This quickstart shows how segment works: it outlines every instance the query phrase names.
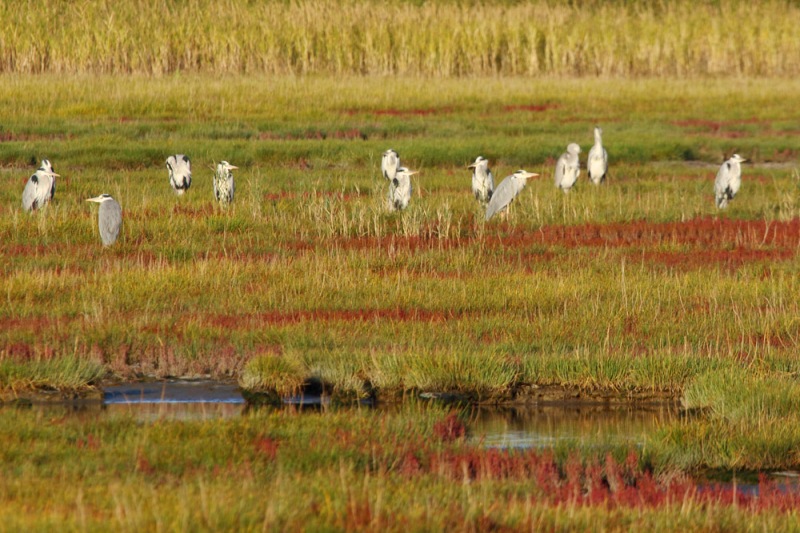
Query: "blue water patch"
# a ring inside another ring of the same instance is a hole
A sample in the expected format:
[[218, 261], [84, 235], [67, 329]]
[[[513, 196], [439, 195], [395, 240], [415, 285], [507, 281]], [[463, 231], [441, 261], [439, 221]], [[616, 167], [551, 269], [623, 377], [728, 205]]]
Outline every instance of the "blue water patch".
[[123, 404], [198, 404], [202, 403], [221, 404], [244, 404], [245, 402], [237, 385], [233, 383], [224, 383], [209, 381], [163, 381], [155, 382], [131, 383], [109, 386], [104, 389], [104, 403], [108, 405]]

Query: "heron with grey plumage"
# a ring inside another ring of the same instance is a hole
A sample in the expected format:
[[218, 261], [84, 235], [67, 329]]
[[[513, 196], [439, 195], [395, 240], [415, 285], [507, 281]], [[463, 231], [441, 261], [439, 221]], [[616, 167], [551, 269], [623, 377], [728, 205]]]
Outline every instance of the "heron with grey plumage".
[[524, 188], [528, 179], [532, 177], [536, 177], [540, 174], [530, 172], [523, 170], [518, 170], [511, 175], [505, 178], [497, 187], [494, 191], [487, 205], [485, 220], [490, 220], [493, 216], [499, 212], [505, 213], [506, 217], [511, 204]]
[[494, 178], [492, 173], [488, 166], [488, 160], [482, 156], [478, 156], [474, 162], [466, 168], [473, 169], [472, 180], [472, 190], [473, 194], [478, 201], [485, 206], [490, 201], [494, 191]]
[[560, 156], [556, 164], [554, 176], [556, 187], [560, 188], [566, 193], [570, 191], [577, 181], [580, 171], [579, 155], [581, 151], [580, 146], [575, 143], [570, 143], [567, 147], [567, 151]]
[[107, 247], [115, 243], [118, 237], [122, 223], [122, 210], [120, 204], [108, 194], [104, 193], [96, 197], [85, 200], [91, 202], [100, 204], [98, 215], [98, 225], [101, 238], [103, 245]]
[[729, 159], [722, 164], [715, 178], [715, 199], [717, 208], [722, 209], [726, 208], [728, 204], [737, 194], [741, 186], [741, 163], [747, 160], [738, 154], [733, 154]]
[[401, 166], [399, 155], [394, 149], [388, 149], [382, 154], [381, 169], [383, 177], [391, 183], [394, 179], [398, 170]]
[[22, 198], [22, 205], [24, 210], [28, 212], [36, 211], [42, 208], [50, 202], [54, 196], [56, 184], [55, 178], [60, 176], [53, 169], [51, 162], [47, 159], [43, 159], [41, 165], [34, 174], [30, 176], [23, 191]]
[[234, 201], [234, 179], [232, 171], [239, 168], [223, 160], [217, 166], [213, 181], [214, 191], [215, 198], [221, 206], [226, 206]]
[[395, 176], [390, 184], [390, 210], [403, 210], [407, 208], [409, 204], [412, 195], [413, 189], [411, 182], [411, 176], [417, 174], [417, 171], [412, 171], [405, 167], [399, 167], [396, 172]]
[[589, 151], [587, 159], [587, 171], [590, 181], [596, 185], [599, 185], [604, 182], [608, 171], [608, 154], [602, 143], [602, 129], [599, 127], [594, 127], [594, 135], [595, 143]]
[[190, 188], [192, 180], [190, 159], [184, 154], [177, 154], [168, 157], [166, 160], [166, 166], [169, 172], [169, 176], [170, 184], [175, 194], [182, 195]]

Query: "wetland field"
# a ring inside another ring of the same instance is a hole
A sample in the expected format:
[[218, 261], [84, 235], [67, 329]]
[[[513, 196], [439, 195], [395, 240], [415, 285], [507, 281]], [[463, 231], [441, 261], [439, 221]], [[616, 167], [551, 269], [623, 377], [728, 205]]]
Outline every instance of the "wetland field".
[[[15, 32], [0, 43], [0, 394], [0, 529], [14, 530], [420, 530], [797, 530], [799, 494], [775, 481], [800, 471], [800, 257], [800, 80], [783, 28], [800, 17], [789, 4], [769, 3], [759, 26], [731, 42], [714, 26], [699, 45], [699, 28], [708, 15], [748, 17], [748, 3], [715, 2], [681, 23], [682, 2], [637, 10], [626, 3], [586, 3], [620, 24], [604, 41], [606, 63], [590, 57], [586, 40], [559, 50], [559, 21], [577, 13], [548, 3], [388, 3], [398, 17], [398, 35], [381, 42], [363, 1], [347, 3], [340, 14], [327, 3], [309, 0], [272, 14], [272, 3], [233, 10], [242, 35], [226, 41], [201, 14], [193, 22], [209, 31], [185, 42], [120, 22], [133, 14], [93, 1], [68, 16], [50, 0], [29, 21], [63, 13], [63, 30], [42, 47], [27, 47]], [[604, 436], [529, 447], [490, 446], [481, 436], [476, 409], [563, 404], [622, 407], [669, 404], [677, 413], [627, 440]], [[98, 417], [83, 408], [38, 409], [41, 398], [96, 399], [112, 383], [168, 379], [209, 379], [238, 384], [247, 398], [265, 405], [217, 419], [141, 419], [119, 410]], [[489, 159], [496, 183], [519, 168], [538, 173], [517, 198], [508, 217], [487, 221], [471, 193], [469, 165], [479, 154]], [[390, 147], [412, 171], [413, 196], [406, 211], [389, 212], [380, 154]], [[24, 213], [20, 202], [23, 187], [44, 157], [59, 175], [54, 200], [38, 213]], [[745, 157], [741, 190], [725, 211], [715, 208], [713, 182], [719, 165], [735, 152]], [[97, 206], [84, 200], [109, 192], [122, 205], [124, 224], [116, 245], [103, 248], [97, 226]], [[569, 195], [553, 186], [554, 163], [570, 142], [581, 144], [582, 177]], [[609, 179], [597, 188], [586, 179], [585, 160], [598, 124], [610, 159]], [[213, 167], [223, 159], [237, 166], [235, 201], [224, 209], [212, 198]], [[489, 21], [482, 45], [470, 50], [446, 24], [478, 13]], [[193, 182], [186, 194], [175, 196], [164, 161], [177, 152], [191, 157]], [[324, 410], [274, 406], [275, 399], [309, 391], [322, 390], [332, 401]], [[543, 5], [539, 30], [501, 40], [497, 28]], [[333, 32], [339, 17], [352, 17], [366, 47]], [[646, 45], [647, 25], [660, 16], [668, 21], [659, 42]], [[260, 45], [258, 19], [286, 18]], [[428, 14], [416, 40], [402, 41], [422, 12]], [[5, 5], [0, 30], [20, 17], [12, 2]], [[90, 42], [82, 23], [109, 28]], [[741, 477], [755, 490], [736, 490]], [[159, 4], [142, 2], [142, 14]]]

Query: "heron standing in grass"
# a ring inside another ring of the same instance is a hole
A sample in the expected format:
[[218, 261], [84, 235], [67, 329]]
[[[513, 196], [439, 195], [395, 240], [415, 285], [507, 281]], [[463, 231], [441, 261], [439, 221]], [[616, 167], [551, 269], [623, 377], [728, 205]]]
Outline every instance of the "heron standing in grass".
[[55, 191], [55, 178], [60, 176], [53, 171], [53, 167], [48, 159], [43, 159], [40, 167], [28, 180], [22, 194], [22, 205], [24, 210], [30, 212], [40, 209], [50, 202], [54, 195]]
[[215, 199], [222, 205], [226, 205], [233, 202], [234, 196], [234, 179], [232, 170], [239, 168], [225, 161], [221, 161], [217, 166], [213, 182]]
[[190, 162], [189, 158], [185, 155], [181, 154], [177, 154], [168, 157], [166, 161], [166, 166], [169, 172], [170, 183], [174, 191], [177, 195], [181, 195], [190, 188], [192, 179], [191, 173]]
[[605, 180], [608, 169], [608, 155], [606, 150], [602, 144], [602, 129], [599, 127], [594, 127], [594, 135], [595, 143], [588, 153], [587, 166], [587, 170], [589, 178], [595, 185], [599, 185]]
[[99, 196], [85, 200], [100, 204], [98, 215], [98, 225], [102, 242], [104, 246], [109, 246], [115, 243], [119, 234], [122, 222], [122, 210], [120, 204], [109, 195], [104, 193]]
[[494, 190], [494, 183], [492, 171], [488, 167], [488, 160], [482, 156], [478, 156], [473, 164], [469, 165], [468, 168], [473, 169], [472, 180], [472, 191], [476, 199], [480, 202], [485, 205], [490, 201]]
[[495, 214], [505, 210], [506, 214], [510, 205], [516, 197], [524, 188], [528, 178], [539, 176], [538, 174], [525, 171], [526, 170], [518, 170], [503, 180], [494, 191], [488, 203], [486, 213], [485, 220], [487, 221]]
[[398, 153], [394, 149], [389, 149], [382, 154], [381, 168], [382, 174], [386, 180], [391, 183], [394, 179], [398, 170], [401, 165]]
[[566, 193], [572, 188], [577, 181], [579, 175], [580, 167], [578, 154], [582, 151], [577, 143], [570, 143], [567, 147], [567, 151], [560, 156], [556, 164], [555, 173], [555, 185]]
[[390, 210], [403, 210], [408, 206], [413, 191], [410, 177], [418, 172], [412, 171], [405, 167], [399, 167], [396, 172], [394, 177], [390, 185]]
[[729, 201], [733, 199], [739, 190], [741, 185], [741, 168], [740, 164], [746, 160], [738, 154], [733, 154], [730, 158], [722, 164], [716, 176], [714, 188], [717, 208], [722, 209], [726, 208]]
[[401, 166], [399, 155], [394, 149], [388, 149], [382, 154], [381, 169], [382, 175], [389, 183], [389, 190], [388, 195], [389, 197], [390, 209], [394, 209], [396, 190], [396, 179], [397, 173]]

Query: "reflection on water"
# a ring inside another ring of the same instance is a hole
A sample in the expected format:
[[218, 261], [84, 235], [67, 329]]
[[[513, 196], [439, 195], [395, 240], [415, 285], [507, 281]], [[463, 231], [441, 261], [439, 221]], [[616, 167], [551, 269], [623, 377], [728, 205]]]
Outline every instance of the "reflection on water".
[[239, 416], [244, 412], [245, 407], [244, 403], [205, 403], [201, 402], [187, 403], [178, 403], [113, 404], [107, 404], [103, 406], [104, 411], [110, 414], [127, 414], [138, 420], [146, 421], [163, 420], [202, 420], [232, 418]]
[[207, 381], [164, 381], [166, 382], [132, 383], [105, 387], [103, 407], [104, 412], [128, 414], [139, 420], [200, 420], [226, 418], [238, 416], [244, 411], [245, 402], [236, 384]]
[[[484, 446], [522, 448], [551, 446], [566, 442], [588, 445], [600, 443], [615, 443], [642, 444], [644, 436], [679, 416], [676, 404], [659, 404], [642, 407], [610, 405], [579, 405], [571, 404], [510, 407], [474, 407], [467, 413], [470, 439]], [[207, 381], [174, 381], [119, 384], [104, 388], [104, 402], [83, 402], [59, 404], [36, 404], [32, 408], [49, 416], [91, 416], [119, 414], [145, 421], [163, 420], [204, 420], [237, 417], [249, 409], [236, 384]], [[340, 406], [332, 407], [329, 396], [308, 394], [304, 396], [284, 399], [285, 408], [314, 411], [349, 408]], [[379, 406], [375, 409], [397, 409], [397, 405]], [[373, 408], [366, 404], [352, 408]]]
[[232, 383], [205, 381], [166, 381], [162, 382], [154, 382], [132, 383], [109, 386], [104, 389], [104, 404], [201, 404], [205, 403], [224, 404], [244, 404], [244, 400], [237, 385]]
[[85, 421], [94, 421], [101, 417], [118, 415], [129, 416], [135, 420], [148, 422], [159, 420], [210, 420], [236, 417], [241, 415], [246, 408], [244, 404], [220, 403], [167, 403], [161, 404], [155, 403], [107, 404], [96, 402], [62, 403], [42, 403], [30, 405], [16, 406], [15, 409], [28, 410], [40, 418], [56, 420], [67, 417]]
[[644, 435], [650, 433], [679, 416], [679, 410], [676, 404], [659, 404], [641, 408], [636, 407], [555, 405], [506, 408], [474, 408], [469, 425], [471, 439], [489, 447], [518, 448], [547, 447], [566, 441], [582, 444], [600, 443], [616, 443], [643, 444]]

